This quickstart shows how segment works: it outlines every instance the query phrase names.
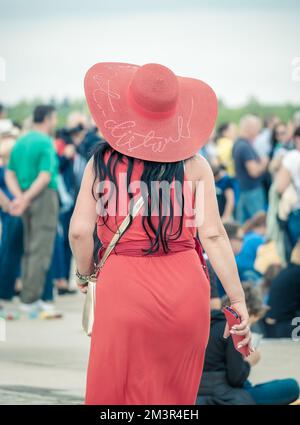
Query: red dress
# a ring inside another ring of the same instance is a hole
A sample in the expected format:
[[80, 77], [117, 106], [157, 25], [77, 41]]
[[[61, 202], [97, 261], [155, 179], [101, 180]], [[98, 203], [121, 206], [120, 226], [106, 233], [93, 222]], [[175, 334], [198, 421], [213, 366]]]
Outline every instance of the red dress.
[[[181, 237], [172, 243], [173, 249], [170, 253], [144, 256], [139, 255], [141, 245], [149, 247], [148, 238], [142, 226], [142, 218], [140, 214], [135, 219], [118, 244], [116, 251], [109, 256], [101, 272], [97, 285], [95, 318], [92, 336], [87, 377], [87, 383], [85, 403], [98, 405], [111, 404], [131, 405], [174, 404], [195, 404], [202, 371], [205, 352], [209, 334], [210, 314], [210, 284], [201, 265], [196, 249], [192, 249], [196, 228], [187, 226], [187, 217], [185, 217]], [[98, 217], [98, 236], [106, 247], [114, 234], [107, 228]], [[139, 180], [142, 170], [142, 162], [135, 161], [132, 180]], [[117, 173], [126, 172], [127, 168], [126, 163], [117, 163]], [[115, 217], [109, 217], [108, 224], [110, 229], [116, 230]], [[125, 217], [117, 217], [118, 226]]]

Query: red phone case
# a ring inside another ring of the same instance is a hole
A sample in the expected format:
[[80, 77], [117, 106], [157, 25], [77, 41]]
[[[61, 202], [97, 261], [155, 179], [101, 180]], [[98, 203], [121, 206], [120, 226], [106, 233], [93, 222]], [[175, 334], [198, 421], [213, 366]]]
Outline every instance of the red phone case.
[[[228, 310], [226, 308], [223, 308], [223, 312], [226, 318], [227, 322], [229, 326], [229, 331], [234, 325], [242, 323], [240, 317], [238, 313], [234, 308], [230, 307], [238, 316], [238, 318], [237, 318]], [[250, 354], [250, 350], [248, 345], [241, 348], [237, 348], [239, 342], [243, 340], [245, 336], [242, 336], [231, 334], [235, 348], [238, 351], [245, 357], [246, 357]]]

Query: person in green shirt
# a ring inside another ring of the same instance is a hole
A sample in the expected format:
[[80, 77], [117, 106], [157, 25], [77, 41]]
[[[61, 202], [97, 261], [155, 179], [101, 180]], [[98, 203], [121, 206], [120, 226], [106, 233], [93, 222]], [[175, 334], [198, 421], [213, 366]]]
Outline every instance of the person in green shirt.
[[25, 313], [34, 310], [48, 310], [49, 306], [45, 305], [41, 300], [47, 272], [50, 266], [56, 231], [58, 215], [58, 200], [57, 189], [58, 161], [52, 138], [50, 137], [54, 132], [57, 122], [56, 110], [51, 105], [40, 105], [35, 108], [33, 116], [33, 129], [18, 139], [12, 151], [6, 172], [6, 181], [9, 189], [15, 198], [11, 203], [11, 215], [22, 216], [24, 232], [24, 253], [22, 265], [22, 277], [23, 287], [20, 295], [22, 303], [20, 307]]
[[40, 177], [47, 187], [54, 190], [57, 190], [57, 185], [58, 163], [57, 156], [54, 148], [52, 139], [48, 135], [35, 130], [32, 130], [18, 140], [9, 160], [8, 168], [14, 172], [21, 190], [25, 192], [29, 189], [42, 172], [47, 174]]

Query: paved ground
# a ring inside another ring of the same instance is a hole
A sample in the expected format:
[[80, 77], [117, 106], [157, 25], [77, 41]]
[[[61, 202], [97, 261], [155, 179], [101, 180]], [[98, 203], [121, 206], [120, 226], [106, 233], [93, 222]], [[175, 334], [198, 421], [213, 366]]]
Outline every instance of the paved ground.
[[[1, 364], [0, 383], [0, 404], [79, 404], [83, 403], [85, 380], [85, 370], [88, 358], [89, 338], [85, 336], [81, 328], [81, 312], [83, 297], [79, 294], [74, 296], [60, 297], [57, 302], [58, 308], [64, 312], [64, 318], [59, 320], [52, 320], [26, 319], [7, 322], [7, 342], [0, 342], [0, 360]], [[256, 383], [275, 378], [295, 377], [300, 381], [300, 368], [299, 364], [300, 352], [300, 342], [283, 341], [264, 341], [261, 346], [262, 360], [253, 370], [251, 380]]]

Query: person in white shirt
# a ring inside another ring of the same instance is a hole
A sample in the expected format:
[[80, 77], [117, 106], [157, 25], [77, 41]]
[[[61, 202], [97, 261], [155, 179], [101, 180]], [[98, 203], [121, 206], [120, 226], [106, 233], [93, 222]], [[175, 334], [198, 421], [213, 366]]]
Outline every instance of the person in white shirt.
[[276, 183], [276, 189], [278, 193], [283, 194], [286, 189], [292, 184], [296, 195], [296, 199], [292, 206], [291, 211], [288, 217], [288, 230], [292, 246], [296, 245], [298, 239], [300, 239], [300, 126], [295, 130], [294, 139], [295, 149], [292, 150], [286, 153], [282, 161], [281, 166], [276, 176], [275, 185]]

